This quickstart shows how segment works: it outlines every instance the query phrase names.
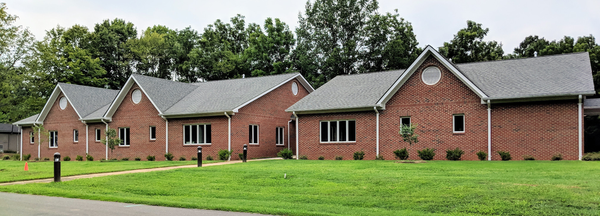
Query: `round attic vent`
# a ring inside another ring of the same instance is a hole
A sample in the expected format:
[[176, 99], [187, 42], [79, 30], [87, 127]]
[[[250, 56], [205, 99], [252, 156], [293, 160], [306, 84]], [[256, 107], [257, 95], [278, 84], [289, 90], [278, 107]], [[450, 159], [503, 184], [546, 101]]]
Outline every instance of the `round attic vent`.
[[66, 97], [61, 97], [59, 101], [59, 105], [61, 110], [64, 110], [65, 109], [67, 105], [67, 101]]
[[295, 95], [299, 94], [298, 93], [298, 86], [296, 82], [293, 82], [292, 85], [292, 93]]
[[425, 69], [424, 70], [422, 74], [422, 80], [425, 84], [429, 85], [433, 85], [439, 82], [439, 81], [441, 77], [441, 72], [439, 68], [432, 66]]
[[136, 104], [137, 104], [141, 101], [142, 95], [140, 90], [138, 89], [137, 89], [132, 92], [132, 101]]

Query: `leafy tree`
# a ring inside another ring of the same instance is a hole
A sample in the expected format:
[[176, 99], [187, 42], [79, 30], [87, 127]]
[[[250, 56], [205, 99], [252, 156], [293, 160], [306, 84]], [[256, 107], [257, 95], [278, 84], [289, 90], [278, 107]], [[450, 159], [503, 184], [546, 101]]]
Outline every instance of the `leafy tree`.
[[260, 31], [260, 27], [253, 31], [250, 26], [248, 30], [253, 32], [249, 34], [249, 47], [243, 51], [250, 66], [251, 76], [260, 76], [284, 73], [290, 69], [291, 65], [290, 53], [295, 43], [294, 35], [287, 25], [278, 19], [267, 18], [265, 21], [264, 26], [265, 33]]
[[111, 156], [113, 152], [116, 146], [117, 146], [123, 142], [121, 139], [117, 138], [117, 134], [116, 130], [111, 128], [107, 128], [107, 130], [105, 130], [106, 137], [105, 138], [101, 140], [101, 143], [108, 146], [109, 149], [111, 149]]
[[194, 69], [194, 67], [192, 64], [193, 60], [191, 55], [193, 51], [198, 45], [200, 38], [199, 34], [194, 30], [189, 27], [178, 31], [176, 31], [170, 34], [171, 57], [173, 62], [173, 70], [177, 75], [179, 77], [179, 81], [186, 82], [194, 82], [198, 81], [200, 77]]
[[139, 38], [134, 38], [127, 41], [127, 45], [133, 54], [135, 59], [134, 66], [136, 72], [144, 75], [168, 79], [172, 79], [173, 55], [174, 52], [172, 48], [175, 44], [173, 38], [178, 34], [173, 30], [171, 30], [164, 26], [154, 26], [146, 29]]
[[495, 41], [491, 41], [487, 42], [482, 40], [490, 30], [487, 28], [483, 29], [481, 24], [469, 20], [467, 23], [467, 27], [458, 31], [458, 32], [450, 42], [445, 42], [443, 46], [439, 48], [440, 53], [449, 58], [455, 63], [486, 61], [499, 60], [503, 58], [502, 44]]
[[514, 49], [514, 55], [517, 57], [534, 57], [534, 55], [537, 51], [537, 55], [542, 55], [542, 50], [543, 50], [551, 43], [542, 37], [541, 39], [539, 36], [535, 35], [536, 36], [529, 36], [525, 38], [525, 40], [520, 43], [518, 47]]
[[402, 124], [400, 128], [399, 134], [402, 136], [403, 140], [403, 141], [408, 142], [412, 147], [412, 144], [417, 143], [418, 143], [418, 135], [414, 133], [415, 129], [417, 128], [417, 124], [406, 125]]

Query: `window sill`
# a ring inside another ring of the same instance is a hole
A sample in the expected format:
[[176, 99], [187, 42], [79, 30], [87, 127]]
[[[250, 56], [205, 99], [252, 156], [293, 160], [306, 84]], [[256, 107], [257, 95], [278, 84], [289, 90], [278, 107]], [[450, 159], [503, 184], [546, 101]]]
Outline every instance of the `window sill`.
[[120, 145], [117, 147], [122, 148], [129, 148], [130, 146], [131, 145], [122, 146]]
[[285, 144], [276, 144], [276, 146], [285, 146]]
[[203, 144], [183, 144], [183, 146], [209, 146], [213, 144], [211, 143], [207, 143]]
[[355, 145], [356, 143], [356, 141], [352, 141], [354, 142], [321, 142], [318, 144], [323, 145]]
[[453, 135], [465, 135], [465, 132], [453, 132]]
[[59, 147], [48, 147], [51, 149], [57, 149]]
[[157, 140], [155, 139], [150, 139], [149, 142], [155, 142]]
[[257, 143], [250, 143], [248, 145], [254, 146], [258, 146], [261, 144]]

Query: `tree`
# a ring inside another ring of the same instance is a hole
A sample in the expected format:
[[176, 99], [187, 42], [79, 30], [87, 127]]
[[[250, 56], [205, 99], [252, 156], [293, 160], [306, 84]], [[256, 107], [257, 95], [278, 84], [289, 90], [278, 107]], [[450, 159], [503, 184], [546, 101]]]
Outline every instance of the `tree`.
[[253, 76], [260, 76], [285, 73], [291, 68], [290, 54], [295, 42], [294, 35], [287, 25], [278, 19], [267, 18], [263, 27], [266, 33], [260, 32], [260, 27], [249, 34], [249, 47], [243, 51], [249, 64], [252, 77]]
[[127, 41], [127, 45], [133, 54], [135, 59], [134, 66], [136, 73], [149, 76], [167, 79], [172, 79], [173, 55], [174, 52], [172, 48], [175, 44], [173, 40], [177, 33], [175, 31], [171, 30], [164, 26], [153, 26], [146, 29], [139, 38], [134, 38]]
[[517, 57], [534, 57], [534, 55], [537, 51], [537, 55], [542, 55], [542, 50], [543, 50], [549, 45], [549, 41], [536, 35], [532, 36], [528, 36], [520, 43], [518, 47], [514, 49], [514, 55]]
[[108, 128], [105, 130], [106, 138], [102, 139], [101, 142], [102, 143], [107, 146], [108, 146], [109, 149], [111, 149], [111, 156], [113, 152], [116, 146], [117, 146], [123, 142], [121, 139], [115, 137], [117, 137], [116, 129]]
[[200, 77], [194, 69], [192, 53], [195, 48], [197, 48], [200, 38], [199, 34], [194, 30], [189, 27], [172, 33], [171, 33], [170, 39], [171, 53], [173, 64], [173, 70], [178, 77], [179, 77], [179, 81], [186, 82], [197, 82]]
[[458, 32], [450, 42], [445, 42], [443, 46], [439, 48], [440, 53], [449, 58], [455, 63], [461, 63], [498, 60], [502, 59], [504, 53], [502, 49], [502, 44], [495, 41], [491, 41], [487, 42], [482, 40], [490, 30], [487, 28], [483, 29], [481, 24], [469, 20], [467, 23], [467, 27], [458, 31]]
[[417, 143], [418, 143], [418, 135], [414, 133], [415, 129], [417, 128], [417, 124], [406, 125], [402, 124], [400, 127], [400, 129], [399, 133], [402, 137], [404, 142], [408, 142], [412, 147], [412, 144]]

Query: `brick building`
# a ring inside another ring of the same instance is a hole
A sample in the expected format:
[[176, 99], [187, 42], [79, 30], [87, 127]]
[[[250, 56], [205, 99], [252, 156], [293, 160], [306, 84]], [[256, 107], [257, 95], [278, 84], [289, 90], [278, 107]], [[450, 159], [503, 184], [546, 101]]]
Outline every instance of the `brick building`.
[[[328, 160], [340, 155], [345, 159], [352, 159], [353, 152], [364, 151], [366, 159], [374, 159], [378, 154], [387, 159], [395, 158], [392, 151], [406, 147], [410, 155], [409, 159], [419, 159], [416, 151], [426, 148], [436, 148], [435, 160], [445, 160], [446, 150], [458, 147], [464, 150], [463, 160], [477, 160], [476, 151], [488, 152], [488, 160], [500, 160], [497, 151], [509, 151], [514, 159], [521, 160], [523, 155], [531, 155], [540, 160], [548, 160], [555, 154], [561, 153], [568, 160], [580, 160], [584, 151], [583, 140], [583, 99], [595, 94], [590, 62], [588, 53], [580, 53], [511, 60], [456, 64], [450, 62], [429, 45], [408, 69], [375, 73], [341, 76], [336, 77], [286, 110], [296, 116], [297, 142], [296, 156], [306, 155], [310, 160], [323, 156]], [[403, 140], [399, 133], [401, 124], [418, 124], [415, 133], [419, 135], [419, 142], [411, 146]]]
[[[182, 156], [188, 159], [196, 155], [196, 147], [203, 146], [205, 156], [217, 157], [218, 150], [233, 150], [232, 159], [238, 159], [237, 153], [241, 153], [243, 144], [249, 144], [249, 158], [272, 157], [283, 148], [293, 146], [289, 143], [294, 130], [289, 128], [290, 114], [284, 110], [314, 90], [299, 73], [271, 76], [206, 82], [189, 84], [139, 75], [132, 75], [120, 91], [60, 83], [56, 87], [41, 113], [19, 121], [14, 124], [22, 127], [22, 154], [28, 154], [40, 158], [51, 158], [54, 152], [60, 152], [62, 156], [90, 155], [97, 159], [104, 158], [133, 158], [138, 157], [145, 160], [148, 155], [156, 156], [156, 160], [164, 160], [165, 153], [170, 152], [177, 158]], [[115, 129], [118, 137], [124, 141], [111, 152], [102, 142], [107, 128]], [[42, 125], [45, 130], [32, 131], [35, 125]]]

